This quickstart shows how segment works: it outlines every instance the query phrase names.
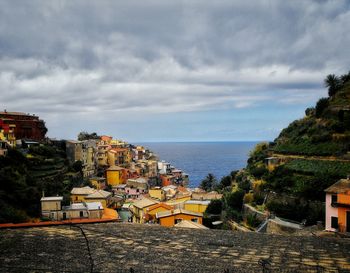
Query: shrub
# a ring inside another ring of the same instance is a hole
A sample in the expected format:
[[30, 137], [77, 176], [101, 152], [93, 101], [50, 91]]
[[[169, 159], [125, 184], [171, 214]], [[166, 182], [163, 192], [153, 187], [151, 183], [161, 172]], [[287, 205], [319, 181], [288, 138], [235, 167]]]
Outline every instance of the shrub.
[[237, 210], [241, 210], [243, 203], [243, 198], [245, 193], [243, 190], [239, 189], [238, 191], [234, 192], [229, 192], [224, 195], [224, 200], [226, 209], [227, 208], [231, 208]]
[[258, 220], [255, 214], [248, 214], [246, 219], [246, 223], [249, 224], [247, 225], [253, 228], [255, 228], [259, 226], [261, 222], [261, 221]]
[[321, 98], [317, 103], [316, 105], [315, 112], [316, 117], [320, 118], [325, 109], [329, 106], [329, 102], [328, 98]]
[[205, 212], [205, 213], [210, 214], [220, 214], [223, 208], [223, 205], [221, 200], [211, 200]]
[[243, 202], [246, 203], [252, 203], [254, 199], [254, 197], [253, 193], [246, 193], [243, 198]]

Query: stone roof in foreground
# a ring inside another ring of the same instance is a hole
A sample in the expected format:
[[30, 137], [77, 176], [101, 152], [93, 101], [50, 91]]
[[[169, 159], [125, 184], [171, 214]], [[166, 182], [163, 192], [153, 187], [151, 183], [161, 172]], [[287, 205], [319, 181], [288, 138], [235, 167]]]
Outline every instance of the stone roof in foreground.
[[77, 272], [190, 272], [263, 272], [263, 265], [270, 270], [264, 272], [350, 272], [350, 239], [315, 237], [297, 237], [252, 233], [242, 233], [229, 231], [173, 228], [165, 228], [160, 226], [119, 223], [107, 223], [105, 224], [94, 224], [80, 225], [87, 237], [89, 244], [91, 261], [86, 242], [81, 230], [77, 227], [64, 226], [0, 230], [0, 272]]

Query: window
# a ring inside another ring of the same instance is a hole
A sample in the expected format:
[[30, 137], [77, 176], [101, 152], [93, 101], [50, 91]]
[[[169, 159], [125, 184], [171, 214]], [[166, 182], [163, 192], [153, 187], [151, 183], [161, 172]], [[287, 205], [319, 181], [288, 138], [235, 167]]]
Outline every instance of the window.
[[77, 201], [78, 200], [78, 196], [76, 196], [75, 200]]
[[331, 228], [337, 229], [338, 227], [338, 217], [331, 217]]
[[191, 220], [192, 222], [196, 222], [197, 223], [198, 222], [198, 218], [192, 218]]
[[180, 219], [175, 219], [175, 224], [177, 224], [181, 222], [182, 221], [181, 217]]
[[333, 204], [337, 203], [337, 195], [335, 194], [336, 195], [332, 195], [331, 198], [331, 204]]
[[80, 217], [83, 217], [83, 211], [80, 211]]

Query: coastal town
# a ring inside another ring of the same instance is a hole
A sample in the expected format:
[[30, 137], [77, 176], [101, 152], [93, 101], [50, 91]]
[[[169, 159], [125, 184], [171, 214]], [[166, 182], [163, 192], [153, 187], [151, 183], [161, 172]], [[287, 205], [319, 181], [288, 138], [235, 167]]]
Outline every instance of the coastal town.
[[81, 166], [82, 177], [86, 184], [70, 189], [69, 205], [63, 206], [63, 196], [46, 196], [43, 191], [41, 200], [41, 221], [72, 221], [83, 222], [87, 219], [96, 221], [111, 220], [139, 223], [156, 223], [162, 226], [172, 226], [196, 228], [206, 228], [203, 224], [203, 214], [211, 200], [219, 199], [223, 196], [215, 191], [207, 192], [198, 188], [192, 189], [188, 188], [189, 178], [186, 173], [167, 162], [161, 160], [150, 150], [142, 146], [136, 146], [121, 140], [114, 139], [110, 136], [102, 136], [94, 139], [76, 140], [58, 140], [45, 138], [46, 130], [45, 123], [38, 116], [17, 112], [9, 112], [5, 111], [0, 113], [0, 133], [1, 145], [0, 154], [5, 156], [7, 152], [7, 147], [21, 149], [29, 159], [32, 155], [25, 149], [32, 146], [39, 146], [46, 142], [52, 145], [63, 145], [70, 165], [79, 162]]
[[[39, 223], [83, 223], [115, 221], [144, 224], [156, 224], [169, 227], [183, 227], [200, 229], [219, 228], [223, 223], [221, 215], [213, 215], [204, 226], [203, 219], [212, 200], [222, 200], [224, 194], [213, 190], [206, 190], [199, 188], [188, 188], [189, 176], [183, 171], [160, 159], [151, 151], [145, 147], [138, 145], [133, 145], [106, 135], [100, 136], [83, 132], [78, 136], [78, 140], [59, 140], [47, 138], [45, 122], [35, 115], [18, 112], [0, 112], [0, 155], [6, 156], [8, 149], [16, 149], [22, 152], [29, 160], [33, 159], [30, 148], [45, 145], [64, 147], [66, 158], [70, 165], [78, 166], [78, 170], [81, 175], [80, 182], [69, 190], [68, 195], [63, 196], [57, 193], [47, 196], [43, 189], [40, 201], [41, 207]], [[297, 223], [271, 216], [269, 211], [265, 209], [261, 211], [248, 200], [252, 198], [252, 191], [245, 193], [242, 209], [244, 217], [243, 222], [239, 223], [232, 220], [228, 222], [231, 229], [243, 231], [255, 230], [260, 232], [285, 233], [291, 233], [298, 232], [304, 228], [305, 223]], [[349, 232], [350, 227], [348, 211], [350, 191], [350, 178], [340, 180], [325, 190], [325, 231]], [[266, 169], [270, 172], [290, 160], [284, 156], [276, 155], [265, 158]], [[259, 225], [249, 225], [249, 217], [253, 216]], [[232, 192], [237, 191], [237, 183], [231, 182]], [[318, 228], [323, 229], [321, 222]], [[253, 188], [256, 182], [252, 181]]]

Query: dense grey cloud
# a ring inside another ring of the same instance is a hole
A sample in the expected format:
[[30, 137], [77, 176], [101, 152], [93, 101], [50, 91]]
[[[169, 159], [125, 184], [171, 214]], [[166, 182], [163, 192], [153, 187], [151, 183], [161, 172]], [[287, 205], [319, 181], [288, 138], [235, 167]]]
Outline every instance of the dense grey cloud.
[[317, 98], [325, 94], [322, 84], [323, 78], [330, 73], [343, 73], [349, 69], [350, 57], [347, 47], [350, 43], [350, 36], [347, 32], [350, 24], [349, 1], [281, 1], [277, 0], [245, 1], [165, 1], [161, 0], [143, 1], [20, 1], [0, 1], [0, 85], [1, 103], [6, 109], [33, 112], [42, 115], [55, 125], [59, 112], [62, 119], [73, 114], [84, 115], [88, 121], [101, 118], [100, 112], [106, 113], [105, 118], [115, 115], [129, 117], [141, 111], [151, 113], [167, 113], [248, 108], [274, 103], [287, 104], [314, 103]]

